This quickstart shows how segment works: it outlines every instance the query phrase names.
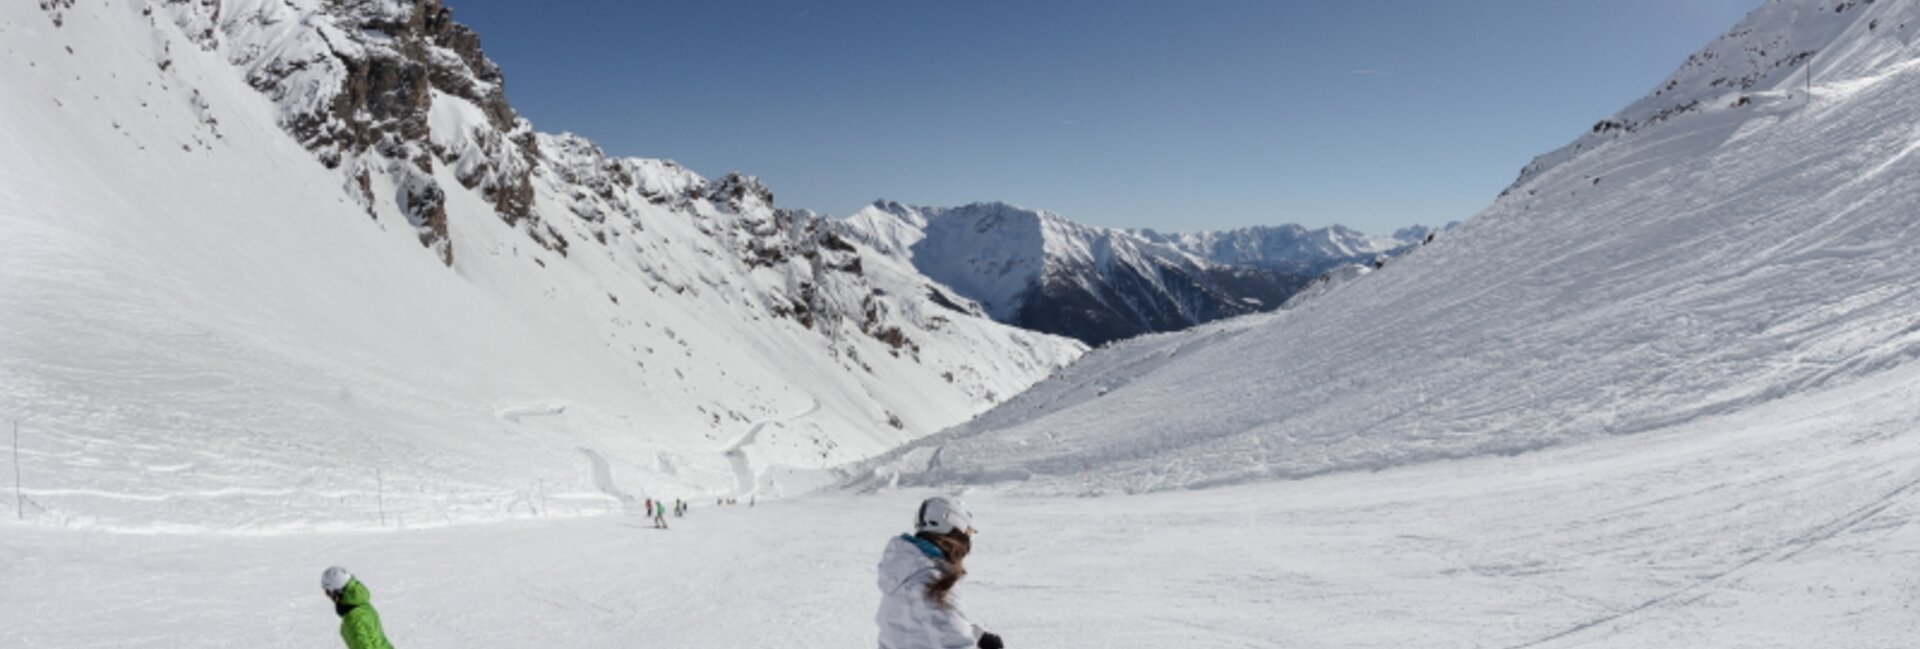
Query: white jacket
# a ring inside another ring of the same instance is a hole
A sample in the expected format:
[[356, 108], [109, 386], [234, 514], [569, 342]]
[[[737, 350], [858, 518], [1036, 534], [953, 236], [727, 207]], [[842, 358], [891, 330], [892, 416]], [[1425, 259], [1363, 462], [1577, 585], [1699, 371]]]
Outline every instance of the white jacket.
[[940, 575], [940, 564], [909, 537], [902, 535], [891, 539], [877, 568], [878, 584], [882, 597], [876, 618], [879, 629], [878, 646], [882, 649], [972, 649], [986, 630], [968, 619], [962, 611], [956, 594], [949, 592], [947, 605], [936, 604], [927, 598], [927, 588]]

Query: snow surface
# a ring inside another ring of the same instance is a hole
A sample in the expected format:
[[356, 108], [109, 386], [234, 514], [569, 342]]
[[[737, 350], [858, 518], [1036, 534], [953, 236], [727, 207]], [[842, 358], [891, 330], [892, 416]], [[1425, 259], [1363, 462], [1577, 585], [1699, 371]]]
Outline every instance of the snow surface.
[[[1534, 453], [1213, 489], [1097, 498], [1019, 497], [988, 489], [964, 493], [983, 529], [959, 590], [971, 614], [1019, 647], [1717, 647], [1844, 647], [1878, 649], [1910, 646], [1920, 584], [1910, 567], [1920, 556], [1920, 374], [1909, 365], [1881, 382], [1862, 382], [1653, 432]], [[170, 645], [335, 648], [337, 620], [316, 586], [322, 567], [342, 563], [365, 579], [395, 646], [426, 648], [562, 644], [575, 647], [847, 647], [873, 643], [873, 567], [887, 538], [904, 530], [924, 490], [889, 490], [877, 495], [831, 494], [720, 508], [704, 500], [662, 533], [634, 515], [373, 533], [136, 536], [10, 525], [0, 529], [0, 646], [166, 647]]]

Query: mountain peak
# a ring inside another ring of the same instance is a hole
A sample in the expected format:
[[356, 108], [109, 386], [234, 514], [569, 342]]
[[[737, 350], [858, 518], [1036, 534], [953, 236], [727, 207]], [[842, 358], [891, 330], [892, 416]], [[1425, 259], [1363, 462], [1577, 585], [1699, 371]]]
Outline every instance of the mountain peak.
[[774, 205], [774, 194], [755, 176], [747, 175], [734, 171], [714, 181], [708, 191], [707, 197], [718, 204], [726, 205], [736, 212], [754, 208], [769, 209]]

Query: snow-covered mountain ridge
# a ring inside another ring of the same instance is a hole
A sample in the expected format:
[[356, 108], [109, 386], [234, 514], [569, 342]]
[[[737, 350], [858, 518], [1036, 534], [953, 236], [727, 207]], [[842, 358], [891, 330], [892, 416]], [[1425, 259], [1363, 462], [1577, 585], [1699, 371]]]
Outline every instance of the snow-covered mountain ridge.
[[[1842, 2], [1803, 0], [1768, 3], [1684, 65], [1674, 79], [1623, 113], [1634, 126], [1591, 133], [1538, 162], [1487, 209], [1439, 239], [1356, 281], [1340, 283], [1296, 309], [1112, 345], [966, 425], [915, 443], [854, 472], [855, 483], [938, 484], [1016, 480], [1040, 490], [1151, 490], [1303, 476], [1487, 454], [1516, 453], [1583, 440], [1669, 429], [1839, 389], [1913, 391], [1902, 369], [1920, 362], [1920, 220], [1920, 141], [1911, 125], [1920, 122], [1920, 1]], [[1784, 61], [1816, 62], [1812, 90]], [[1729, 52], [1752, 52], [1756, 58], [1731, 62]]]
[[[1911, 40], [1914, 27], [1899, 11], [1875, 12], [1876, 0], [1769, 0], [1731, 30], [1691, 56], [1652, 92], [1598, 123], [1570, 144], [1536, 158], [1522, 170], [1514, 185], [1505, 191], [1512, 192], [1569, 159], [1606, 142], [1682, 116], [1754, 107], [1756, 102], [1769, 103], [1806, 99], [1805, 90], [1822, 79], [1842, 80], [1894, 63], [1897, 54], [1873, 46], [1875, 40], [1892, 39], [1905, 43]], [[1861, 51], [1862, 47], [1876, 50], [1871, 55]]]
[[480, 51], [477, 38], [435, 0], [141, 0], [10, 4], [0, 11], [0, 220], [8, 258], [0, 290], [0, 413], [20, 419], [28, 496], [42, 508], [36, 522], [120, 530], [282, 530], [483, 520], [555, 511], [587, 514], [630, 505], [639, 495], [775, 494], [799, 488], [803, 472], [866, 456], [967, 418], [1080, 355], [1079, 343], [1004, 326], [965, 309], [912, 267], [836, 234], [828, 218], [774, 207], [772, 192], [748, 175], [705, 178], [669, 161], [610, 157], [580, 136], [538, 133], [505, 103], [500, 72]]
[[1398, 230], [1387, 236], [1373, 236], [1339, 225], [1311, 229], [1295, 224], [1275, 226], [1255, 226], [1223, 231], [1205, 231], [1193, 233], [1161, 233], [1151, 230], [1136, 230], [1132, 232], [1150, 241], [1169, 245], [1219, 264], [1245, 265], [1298, 275], [1316, 276], [1332, 268], [1351, 263], [1370, 262], [1382, 256], [1396, 256], [1423, 242], [1438, 230], [1423, 226], [1412, 226]]
[[978, 203], [952, 208], [915, 207], [889, 201], [878, 201], [839, 223], [847, 236], [902, 259], [981, 307], [998, 321], [1100, 344], [1144, 333], [1172, 331], [1215, 320], [1274, 309], [1321, 274], [1334, 267], [1398, 254], [1425, 239], [1428, 229], [1408, 228], [1391, 237], [1370, 237], [1340, 226], [1311, 230], [1295, 225], [1185, 234], [1103, 228], [1078, 223], [1051, 212], [995, 203]]

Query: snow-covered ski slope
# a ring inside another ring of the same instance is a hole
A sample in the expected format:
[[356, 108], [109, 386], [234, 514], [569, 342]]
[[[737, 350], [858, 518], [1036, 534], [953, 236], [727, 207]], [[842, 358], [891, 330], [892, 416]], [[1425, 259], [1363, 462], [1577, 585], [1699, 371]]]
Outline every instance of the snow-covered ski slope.
[[[336, 20], [330, 2], [176, 2], [5, 3], [0, 12], [0, 435], [18, 420], [30, 524], [136, 531], [265, 531], [423, 525], [618, 509], [619, 499], [594, 486], [594, 456], [636, 497], [735, 493], [742, 471], [794, 474], [868, 456], [963, 420], [1074, 358], [1083, 347], [944, 308], [925, 298], [931, 281], [891, 258], [819, 234], [818, 219], [774, 210], [751, 179], [706, 180], [665, 161], [609, 159], [579, 137], [539, 135], [530, 189], [541, 240], [529, 234], [533, 216], [511, 221], [458, 178], [490, 133], [470, 102], [433, 90], [420, 117], [442, 151], [392, 168], [430, 171], [444, 192], [445, 232], [423, 249], [428, 232], [396, 208], [423, 180], [377, 172], [353, 180], [326, 166], [283, 128], [286, 107], [254, 87], [232, 61], [305, 50]], [[323, 55], [288, 83], [326, 88]], [[766, 422], [748, 448], [725, 454], [755, 422]], [[768, 494], [801, 486], [780, 480]]]
[[[1765, 5], [1661, 85], [1660, 102], [1686, 108], [1653, 111], [1645, 100], [1607, 123], [1620, 123], [1532, 165], [1520, 182], [1474, 219], [1377, 271], [1283, 312], [1103, 348], [1034, 389], [960, 428], [923, 440], [857, 472], [860, 483], [982, 483], [1016, 479], [1039, 491], [1134, 491], [1215, 485], [1539, 449], [1563, 443], [1650, 432], [1852, 383], [1901, 381], [1893, 371], [1920, 361], [1920, 113], [1920, 2], [1775, 2]], [[1798, 67], [1813, 61], [1812, 97]]]
[[[1219, 488], [1097, 498], [1015, 497], [980, 489], [965, 495], [982, 529], [959, 590], [971, 614], [1019, 647], [1391, 649], [1444, 648], [1692, 647], [1897, 649], [1911, 646], [1920, 582], [1910, 568], [1920, 557], [1920, 368], [1906, 365], [1879, 382], [1860, 382], [1658, 431], [1531, 453]], [[872, 646], [877, 601], [872, 569], [887, 538], [904, 531], [924, 490], [887, 490], [877, 495], [829, 494], [727, 507], [696, 500], [691, 515], [658, 532], [636, 515], [369, 533], [141, 536], [40, 528], [0, 528], [0, 647], [338, 647], [337, 619], [316, 586], [321, 568], [339, 562], [364, 577], [396, 647], [451, 649], [556, 645], [586, 649], [661, 646], [707, 649]]]

